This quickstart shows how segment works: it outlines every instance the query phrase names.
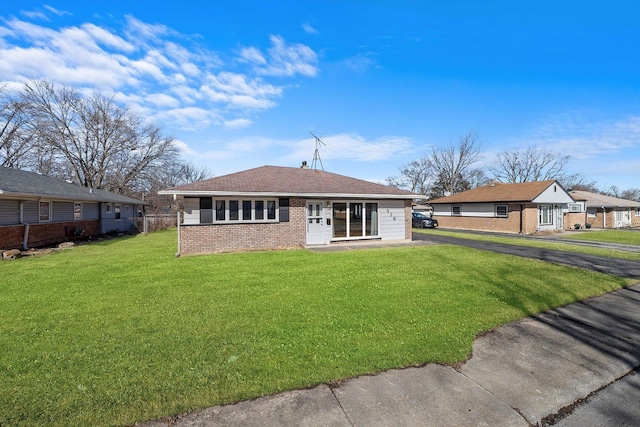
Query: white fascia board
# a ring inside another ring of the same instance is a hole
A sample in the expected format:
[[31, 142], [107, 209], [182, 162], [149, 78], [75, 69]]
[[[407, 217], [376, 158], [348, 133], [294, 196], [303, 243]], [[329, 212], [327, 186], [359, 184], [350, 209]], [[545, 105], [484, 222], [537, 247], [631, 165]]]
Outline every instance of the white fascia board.
[[291, 193], [269, 192], [242, 192], [200, 191], [178, 191], [162, 190], [157, 193], [163, 195], [170, 195], [188, 197], [261, 197], [273, 198], [286, 197], [311, 198], [332, 199], [386, 199], [411, 200], [418, 197], [410, 195], [396, 195], [374, 194], [332, 193]]

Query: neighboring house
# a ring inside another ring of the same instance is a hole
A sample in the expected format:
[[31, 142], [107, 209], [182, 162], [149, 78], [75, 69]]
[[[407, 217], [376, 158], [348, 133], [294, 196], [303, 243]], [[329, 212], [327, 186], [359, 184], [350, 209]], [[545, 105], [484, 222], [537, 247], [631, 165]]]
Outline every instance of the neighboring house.
[[303, 247], [309, 245], [327, 245], [344, 242], [369, 241], [411, 240], [411, 200], [422, 196], [403, 190], [314, 169], [268, 166], [248, 170], [160, 191], [159, 194], [173, 195], [184, 212], [178, 234], [178, 254], [193, 254]]
[[575, 205], [569, 205], [569, 209], [567, 215], [572, 215], [572, 213], [579, 212], [578, 216], [573, 216], [570, 218], [578, 218], [575, 222], [584, 226], [588, 222], [593, 228], [607, 228], [640, 227], [640, 202], [637, 202], [590, 192], [577, 190], [569, 192], [576, 201]]
[[437, 219], [440, 227], [527, 234], [543, 231], [563, 230], [563, 211], [567, 209], [568, 203], [574, 203], [574, 199], [556, 180], [519, 183], [494, 183], [481, 187], [434, 200], [429, 202], [433, 208], [433, 217]]
[[413, 212], [417, 212], [422, 213], [428, 216], [431, 216], [433, 210], [432, 206], [427, 205], [423, 204], [418, 204], [414, 203], [412, 207], [413, 211]]
[[6, 249], [36, 247], [59, 243], [72, 238], [93, 236], [113, 232], [123, 232], [135, 230], [134, 222], [145, 202], [116, 194], [103, 190], [92, 189], [35, 173], [10, 168], [0, 167], [0, 249]]

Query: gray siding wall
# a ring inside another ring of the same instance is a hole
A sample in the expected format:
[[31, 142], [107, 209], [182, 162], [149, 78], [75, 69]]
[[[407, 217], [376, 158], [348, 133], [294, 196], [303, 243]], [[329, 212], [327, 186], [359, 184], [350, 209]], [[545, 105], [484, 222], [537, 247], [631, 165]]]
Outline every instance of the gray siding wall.
[[133, 221], [137, 216], [137, 212], [134, 205], [124, 204], [121, 205], [120, 215], [120, 219], [115, 219], [115, 204], [111, 203], [112, 212], [107, 215], [105, 204], [103, 204], [101, 209], [102, 213], [101, 228], [101, 233], [120, 232], [131, 231], [135, 229], [135, 225]]
[[74, 202], [63, 202], [53, 201], [52, 204], [52, 222], [73, 221], [74, 219]]
[[30, 224], [35, 223], [39, 223], [39, 205], [37, 201], [30, 201], [28, 202], [24, 202], [23, 209], [23, 221]]
[[82, 219], [86, 220], [95, 219], [99, 219], [99, 204], [97, 203], [83, 203], [83, 206]]
[[14, 225], [19, 223], [19, 201], [15, 200], [0, 200], [0, 225]]

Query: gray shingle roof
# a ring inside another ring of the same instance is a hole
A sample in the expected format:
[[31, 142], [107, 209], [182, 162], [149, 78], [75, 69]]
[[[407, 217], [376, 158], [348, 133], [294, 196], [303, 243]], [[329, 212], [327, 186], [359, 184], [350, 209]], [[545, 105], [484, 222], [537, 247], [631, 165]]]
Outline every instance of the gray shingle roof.
[[422, 198], [423, 196], [408, 191], [328, 172], [313, 169], [271, 166], [264, 166], [230, 174], [163, 190], [159, 194], [198, 195], [221, 195], [226, 194], [261, 195], [268, 194], [272, 195], [291, 196], [347, 197], [351, 196], [402, 199]]
[[574, 190], [569, 192], [573, 197], [582, 200], [587, 200], [587, 207], [601, 207], [614, 208], [618, 207], [627, 208], [635, 208], [640, 207], [640, 202], [633, 201], [591, 192]]
[[0, 197], [21, 198], [35, 198], [42, 197], [50, 199], [60, 199], [65, 200], [122, 203], [141, 205], [147, 203], [136, 199], [120, 195], [104, 190], [92, 189], [67, 182], [63, 180], [42, 175], [32, 172], [24, 171], [12, 168], [0, 167]]
[[467, 203], [498, 202], [531, 202], [554, 183], [554, 179], [545, 181], [540, 181], [520, 183], [494, 183], [459, 193], [450, 196], [437, 199], [429, 202], [430, 204]]

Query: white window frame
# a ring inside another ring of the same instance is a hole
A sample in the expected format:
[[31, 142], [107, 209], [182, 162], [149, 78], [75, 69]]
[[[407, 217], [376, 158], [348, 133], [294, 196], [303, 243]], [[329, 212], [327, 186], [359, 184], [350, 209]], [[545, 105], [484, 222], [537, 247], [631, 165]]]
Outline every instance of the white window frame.
[[[502, 218], [508, 218], [509, 214], [509, 208], [508, 204], [496, 204], [494, 209], [495, 217]], [[504, 208], [504, 213], [499, 213], [499, 207], [500, 209]]]
[[[539, 205], [538, 210], [539, 208], [539, 226], [548, 226], [554, 224], [554, 209], [553, 205], [549, 204]], [[548, 218], [542, 218], [546, 216]], [[548, 221], [550, 222], [543, 222]]]
[[581, 212], [581, 205], [577, 203], [570, 203], [569, 206], [569, 212], [573, 213], [577, 213]]
[[[460, 205], [452, 205], [451, 208], [451, 215], [454, 216], [462, 216], [462, 206]], [[456, 214], [456, 210], [457, 208], [457, 212]]]
[[[377, 200], [335, 200], [330, 202], [331, 206], [331, 235], [332, 233], [331, 241], [360, 240], [375, 239], [379, 239], [381, 235], [380, 225], [381, 223], [381, 213], [380, 202]], [[346, 216], [345, 220], [346, 230], [346, 237], [335, 237], [334, 232], [335, 219], [333, 216], [333, 206], [339, 203], [346, 204]], [[363, 235], [353, 236], [350, 234], [351, 212], [351, 204], [361, 205], [361, 218]], [[366, 235], [367, 219], [368, 212], [366, 206], [372, 204], [376, 205], [375, 211], [371, 211], [376, 213], [376, 221], [375, 228], [376, 234]]]
[[640, 207], [636, 207], [638, 208], [635, 208], [635, 216], [640, 216]]
[[[212, 204], [213, 216], [213, 224], [228, 224], [251, 223], [275, 223], [280, 221], [279, 214], [279, 202], [277, 198], [239, 198], [213, 198]], [[218, 200], [224, 202], [224, 209], [225, 213], [224, 220], [217, 220], [217, 204]], [[238, 203], [238, 219], [231, 219], [230, 202], [234, 201]], [[256, 202], [263, 202], [262, 215], [264, 219], [256, 219], [255, 210]], [[244, 219], [244, 202], [251, 202], [251, 219]], [[274, 210], [274, 218], [269, 218], [269, 204], [273, 202]]]
[[[39, 200], [38, 208], [39, 222], [51, 222], [52, 207], [52, 203], [51, 201], [47, 201], [41, 200], [40, 202]], [[46, 217], [43, 217], [43, 204], [47, 204], [47, 210]]]
[[[74, 220], [82, 220], [83, 216], [82, 214], [83, 212], [83, 207], [81, 202], [74, 202]], [[77, 207], [79, 207], [79, 210], [76, 210]]]

